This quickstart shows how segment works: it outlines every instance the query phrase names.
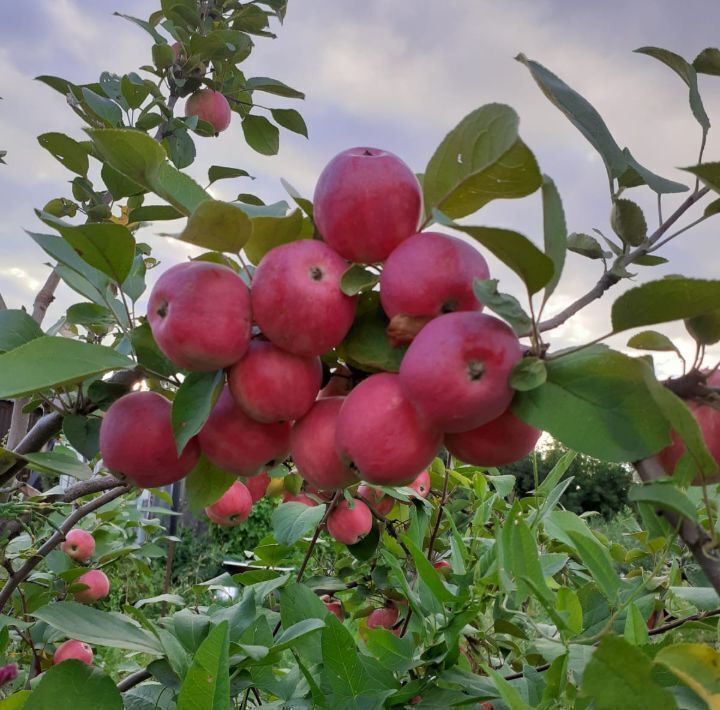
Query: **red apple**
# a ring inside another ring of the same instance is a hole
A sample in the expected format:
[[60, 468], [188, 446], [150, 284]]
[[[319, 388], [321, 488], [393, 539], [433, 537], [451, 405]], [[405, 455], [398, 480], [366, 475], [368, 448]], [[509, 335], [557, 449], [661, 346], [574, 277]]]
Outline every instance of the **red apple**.
[[421, 214], [421, 190], [415, 175], [405, 163], [392, 153], [374, 148], [357, 147], [345, 151], [334, 157], [323, 170], [318, 180], [314, 195], [314, 221], [323, 239], [342, 256], [353, 262], [368, 263], [383, 261], [403, 241], [415, 233]]
[[211, 124], [217, 134], [227, 129], [231, 121], [232, 113], [230, 106], [226, 98], [222, 93], [209, 89], [202, 89], [193, 93], [187, 100], [185, 108], [185, 116], [197, 116], [198, 118]]
[[342, 499], [330, 513], [327, 519], [327, 531], [336, 540], [346, 545], [354, 545], [369, 533], [372, 528], [373, 519], [371, 511], [366, 504], [359, 500], [355, 499], [351, 508], [346, 499]]
[[77, 640], [68, 640], [58, 646], [53, 656], [53, 664], [58, 664], [66, 660], [73, 659], [79, 660], [87, 665], [91, 665], [93, 661], [93, 649], [87, 644]]
[[267, 472], [263, 472], [246, 478], [242, 481], [250, 493], [254, 503], [264, 497], [268, 489], [271, 480]]
[[254, 274], [252, 293], [252, 307], [255, 320], [265, 336], [277, 346], [289, 352], [310, 357], [323, 354], [338, 345], [351, 327], [355, 315], [356, 298], [345, 295], [340, 289], [340, 280], [348, 265], [346, 261], [324, 243], [316, 240], [302, 240], [276, 247], [266, 254]]
[[[718, 464], [720, 464], [720, 410], [699, 401], [690, 401], [685, 402], [697, 421], [708, 449], [710, 453]], [[678, 462], [686, 450], [685, 444], [674, 430], [671, 433], [672, 443], [659, 453], [658, 457], [668, 475], [672, 475]], [[699, 472], [693, 481], [692, 485], [699, 485], [720, 482], [720, 471], [713, 476], [704, 477]], [[707, 380], [707, 385], [711, 387], [720, 387], [720, 371], [715, 371]]]
[[475, 278], [484, 280], [490, 278], [486, 261], [477, 249], [457, 238], [436, 232], [424, 232], [412, 236], [397, 247], [389, 257], [384, 265], [380, 281], [380, 295], [383, 308], [389, 319], [401, 314], [430, 318], [454, 311], [480, 311], [483, 307], [473, 293], [473, 282]]
[[240, 277], [229, 267], [211, 262], [193, 261], [173, 266], [158, 279], [149, 297], [147, 318], [158, 346], [172, 362], [182, 368], [199, 371], [210, 371], [230, 366], [244, 355], [248, 347], [252, 319], [249, 290]]
[[367, 618], [366, 624], [368, 628], [372, 629], [377, 628], [383, 628], [391, 631], [399, 619], [399, 612], [397, 606], [389, 602], [385, 607], [373, 610]]
[[437, 570], [442, 574], [446, 574], [451, 568], [451, 564], [446, 560], [442, 559], [444, 560], [439, 560], [433, 563], [433, 567]]
[[291, 435], [290, 453], [298, 470], [305, 480], [319, 489], [338, 490], [358, 481], [352, 470], [343, 462], [335, 447], [336, 428], [339, 414], [345, 398], [333, 397], [318, 400], [304, 417], [294, 424]]
[[250, 491], [242, 482], [235, 481], [219, 500], [205, 508], [205, 513], [211, 521], [219, 525], [227, 527], [239, 525], [248, 518], [252, 510], [253, 500]]
[[100, 570], [91, 570], [78, 577], [73, 583], [85, 585], [88, 587], [75, 593], [75, 600], [84, 603], [91, 603], [108, 596], [110, 587], [110, 583], [108, 577]]
[[283, 503], [287, 503], [291, 502], [300, 503], [309, 507], [313, 507], [318, 505], [318, 503], [307, 495], [303, 493], [296, 494], [286, 491], [283, 495]]
[[312, 406], [320, 389], [322, 378], [322, 366], [318, 357], [306, 357], [290, 353], [262, 340], [252, 340], [244, 357], [228, 369], [228, 385], [235, 402], [254, 420], [265, 423], [300, 419]]
[[380, 515], [385, 516], [391, 511], [394, 506], [396, 499], [391, 496], [385, 494], [378, 489], [363, 483], [358, 488], [357, 493], [358, 497], [364, 499], [366, 503]]
[[65, 537], [65, 541], [61, 544], [61, 549], [72, 559], [79, 562], [83, 562], [89, 559], [93, 555], [95, 548], [95, 542], [93, 536], [88, 532], [79, 528], [76, 528], [69, 531]]
[[533, 450], [541, 434], [541, 431], [525, 423], [515, 416], [509, 408], [502, 415], [483, 425], [465, 432], [445, 434], [445, 445], [449, 452], [463, 462], [476, 466], [491, 467], [508, 465], [524, 457]]
[[158, 393], [147, 391], [130, 392], [114, 402], [103, 417], [100, 432], [100, 451], [105, 464], [113, 472], [123, 474], [138, 487], [146, 488], [166, 485], [184, 478], [195, 466], [199, 457], [199, 447], [196, 437], [190, 440], [180, 456], [178, 456], [171, 421], [171, 403]]
[[507, 324], [492, 316], [474, 312], [448, 313], [431, 321], [418, 334], [408, 349], [401, 364], [399, 378], [403, 394], [427, 420], [445, 432], [463, 432], [482, 425], [500, 416], [509, 406], [513, 396], [509, 383], [510, 372], [523, 355], [518, 338]]
[[401, 392], [398, 374], [377, 373], [364, 380], [346, 397], [337, 420], [336, 447], [341, 457], [355, 472], [358, 478], [376, 485], [398, 486], [408, 484], [431, 463], [439, 448], [442, 436], [439, 431], [427, 424]]
[[289, 451], [290, 423], [259, 423], [247, 416], [234, 401], [227, 387], [225, 387], [212, 410], [210, 416], [198, 435], [198, 440], [202, 451], [211, 462], [225, 471], [239, 475], [251, 476], [268, 466], [282, 461]]
[[342, 623], [344, 619], [344, 613], [342, 605], [340, 601], [334, 598], [330, 595], [327, 594], [320, 597], [321, 600], [329, 611]]
[[429, 471], [424, 471], [413, 481], [408, 486], [413, 489], [419, 497], [426, 499], [431, 489]]

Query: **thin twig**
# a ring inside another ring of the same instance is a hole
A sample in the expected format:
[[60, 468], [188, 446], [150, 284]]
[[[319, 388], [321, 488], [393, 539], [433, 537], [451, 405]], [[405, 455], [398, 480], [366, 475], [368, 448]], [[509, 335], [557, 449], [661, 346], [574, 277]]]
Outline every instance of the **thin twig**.
[[147, 670], [143, 669], [132, 674], [126, 677], [117, 684], [117, 688], [120, 692], [124, 692], [151, 678], [152, 674]]

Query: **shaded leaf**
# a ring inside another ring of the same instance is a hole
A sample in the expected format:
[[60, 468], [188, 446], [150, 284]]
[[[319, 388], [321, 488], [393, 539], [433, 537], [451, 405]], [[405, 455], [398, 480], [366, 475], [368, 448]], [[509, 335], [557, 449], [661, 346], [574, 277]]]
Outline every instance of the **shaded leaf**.
[[498, 279], [489, 279], [485, 280], [475, 279], [473, 285], [473, 290], [478, 301], [505, 320], [518, 335], [529, 332], [532, 326], [532, 320], [515, 297], [511, 295], [497, 292]]
[[233, 253], [238, 253], [247, 243], [251, 236], [253, 228], [251, 221], [245, 213], [238, 207], [229, 203], [217, 200], [207, 200], [200, 203], [189, 218], [185, 228], [178, 238], [186, 242], [212, 250]]

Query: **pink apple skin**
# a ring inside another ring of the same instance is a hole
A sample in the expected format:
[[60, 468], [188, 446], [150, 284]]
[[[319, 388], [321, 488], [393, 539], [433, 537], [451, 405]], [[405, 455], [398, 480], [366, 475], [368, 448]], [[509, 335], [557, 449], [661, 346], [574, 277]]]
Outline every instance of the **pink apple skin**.
[[227, 129], [230, 124], [232, 116], [232, 112], [227, 99], [222, 93], [214, 91], [210, 89], [202, 89], [192, 94], [187, 100], [185, 108], [185, 115], [190, 116], [194, 115], [203, 120], [211, 124], [214, 128], [217, 134]]
[[[713, 458], [720, 464], [720, 411], [700, 402], [692, 401], [685, 402], [697, 421], [708, 449]], [[657, 455], [660, 462], [669, 476], [673, 475], [676, 466], [686, 449], [685, 445], [675, 431], [671, 431], [672, 443], [664, 449]], [[691, 484], [698, 485], [720, 482], [720, 472], [711, 477], [704, 477], [699, 472]], [[711, 387], [720, 387], [720, 371], [716, 371], [707, 380], [707, 385]]]
[[412, 482], [408, 486], [413, 489], [420, 498], [427, 498], [431, 490], [430, 477], [428, 471], [424, 471]]
[[541, 431], [525, 423], [515, 416], [509, 408], [503, 414], [487, 423], [469, 431], [457, 433], [448, 433], [445, 437], [445, 445], [450, 453], [461, 461], [475, 466], [492, 467], [508, 465], [524, 457], [533, 450], [541, 434]]
[[442, 574], [446, 574], [451, 568], [451, 564], [446, 560], [440, 560], [433, 563], [433, 567], [437, 570]]
[[320, 597], [320, 598], [328, 610], [341, 622], [343, 622], [345, 616], [341, 602], [329, 595], [324, 595]]
[[268, 465], [284, 460], [289, 450], [290, 423], [259, 423], [247, 416], [234, 401], [226, 385], [217, 401], [206, 423], [199, 433], [198, 438], [201, 451], [213, 464], [230, 473], [245, 476], [253, 476]]
[[225, 527], [229, 527], [239, 525], [249, 517], [252, 510], [253, 502], [251, 493], [243, 483], [236, 480], [217, 502], [205, 508], [206, 515], [212, 522]]
[[343, 294], [340, 288], [340, 279], [348, 267], [347, 262], [323, 242], [316, 240], [301, 240], [274, 248], [263, 258], [254, 274], [252, 293], [252, 309], [257, 324], [268, 339], [279, 348], [298, 355], [313, 357], [329, 351], [341, 342], [352, 325], [357, 299]]
[[88, 532], [79, 528], [76, 528], [69, 531], [65, 537], [65, 541], [61, 544], [61, 549], [72, 559], [79, 562], [83, 562], [89, 559], [93, 555], [95, 548], [95, 542], [93, 536]]
[[113, 472], [123, 474], [138, 487], [145, 488], [167, 485], [183, 478], [195, 467], [199, 457], [199, 447], [196, 437], [189, 441], [180, 457], [178, 457], [171, 422], [171, 403], [158, 393], [147, 391], [130, 392], [114, 402], [103, 417], [100, 432], [100, 451], [105, 464]]
[[399, 616], [399, 612], [396, 606], [391, 604], [379, 609], [375, 609], [367, 618], [366, 624], [369, 629], [380, 628], [391, 630], [398, 620]]
[[79, 660], [87, 665], [92, 665], [93, 659], [93, 649], [87, 644], [77, 640], [69, 640], [59, 645], [53, 656], [53, 664], [58, 664], [66, 660], [73, 659]]
[[291, 435], [290, 453], [299, 472], [306, 481], [321, 490], [336, 490], [344, 488], [357, 482], [357, 478], [352, 470], [345, 464], [336, 450], [335, 441], [337, 420], [345, 398], [339, 397], [319, 399], [304, 417], [294, 424]]
[[351, 261], [361, 263], [373, 263], [385, 260], [399, 244], [416, 232], [421, 214], [422, 202], [420, 186], [414, 174], [406, 164], [392, 153], [374, 148], [356, 147], [340, 153], [329, 162], [319, 177], [314, 194], [314, 221], [323, 239], [342, 256]]
[[312, 406], [319, 392], [322, 381], [322, 366], [319, 358], [299, 356], [283, 350], [264, 340], [252, 340], [244, 357], [228, 369], [228, 385], [235, 402], [254, 420], [265, 423], [295, 420], [303, 416]]
[[398, 374], [378, 373], [366, 378], [346, 397], [337, 421], [336, 446], [341, 457], [355, 472], [358, 478], [374, 485], [399, 486], [408, 484], [431, 463], [440, 446], [442, 434], [425, 422], [402, 393]]
[[90, 570], [76, 579], [73, 583], [87, 585], [87, 588], [75, 593], [75, 601], [83, 603], [91, 603], [100, 599], [104, 598], [109, 594], [110, 584], [108, 577], [100, 570]]
[[389, 319], [401, 313], [417, 317], [435, 317], [446, 313], [458, 311], [480, 311], [483, 307], [474, 295], [473, 282], [475, 278], [484, 280], [489, 278], [488, 264], [477, 249], [457, 238], [434, 232], [423, 232], [412, 236], [397, 247], [388, 258], [383, 268], [380, 283], [380, 295], [383, 308]]
[[343, 499], [336, 506], [329, 515], [327, 519], [327, 531], [337, 541], [346, 545], [354, 545], [369, 533], [372, 528], [373, 519], [371, 511], [366, 504], [356, 498], [351, 509], [347, 500]]
[[392, 510], [396, 501], [393, 497], [385, 494], [378, 489], [363, 483], [358, 487], [357, 492], [358, 497], [364, 499], [366, 503], [380, 515], [385, 516]]
[[259, 474], [245, 478], [242, 481], [250, 493], [253, 504], [265, 496], [270, 482], [270, 478], [267, 472], [263, 472]]
[[230, 366], [241, 358], [248, 348], [252, 320], [250, 292], [240, 277], [229, 267], [209, 262], [193, 261], [172, 266], [158, 280], [149, 297], [147, 318], [159, 348], [172, 362], [182, 368], [197, 371], [211, 371]]
[[319, 504], [307, 495], [302, 493], [295, 495], [287, 491], [283, 495], [283, 503], [287, 503], [291, 502], [300, 503], [309, 507], [314, 507]]
[[522, 356], [522, 350], [518, 339], [510, 327], [495, 317], [475, 312], [460, 312], [443, 315], [429, 322], [416, 337], [408, 349], [401, 364], [399, 378], [403, 394], [427, 420], [445, 432], [462, 432], [478, 427], [500, 416], [509, 406], [514, 393], [509, 384], [510, 373]]

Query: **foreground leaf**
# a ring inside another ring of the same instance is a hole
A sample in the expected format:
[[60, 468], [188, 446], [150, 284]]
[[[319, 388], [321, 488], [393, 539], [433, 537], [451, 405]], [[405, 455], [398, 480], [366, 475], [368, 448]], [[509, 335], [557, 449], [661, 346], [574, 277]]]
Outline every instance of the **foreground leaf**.
[[228, 621], [224, 621], [212, 629], [195, 654], [191, 665], [180, 689], [177, 704], [177, 710], [227, 710], [230, 704]]
[[183, 241], [212, 250], [231, 253], [238, 253], [246, 244], [252, 233], [252, 225], [248, 216], [238, 207], [229, 203], [217, 200], [207, 200], [200, 203], [189, 218], [185, 228], [178, 238]]
[[123, 699], [111, 678], [94, 666], [89, 666], [77, 660], [72, 659], [50, 667], [42, 676], [37, 686], [32, 692], [23, 706], [24, 710], [45, 710], [62, 707], [71, 708], [75, 710], [123, 710]]
[[5, 310], [0, 310], [0, 353], [4, 353], [22, 345], [36, 338], [42, 337], [44, 333], [38, 324], [29, 314], [22, 310], [7, 309]]
[[177, 391], [172, 404], [171, 418], [178, 454], [180, 455], [191, 438], [197, 434], [206, 422], [224, 379], [224, 370], [218, 370], [211, 372], [192, 372], [185, 379]]
[[134, 363], [126, 357], [107, 347], [59, 337], [44, 336], [35, 339], [0, 356], [0, 399], [10, 399], [56, 387], [74, 384], [90, 377], [114, 370], [134, 367]]

